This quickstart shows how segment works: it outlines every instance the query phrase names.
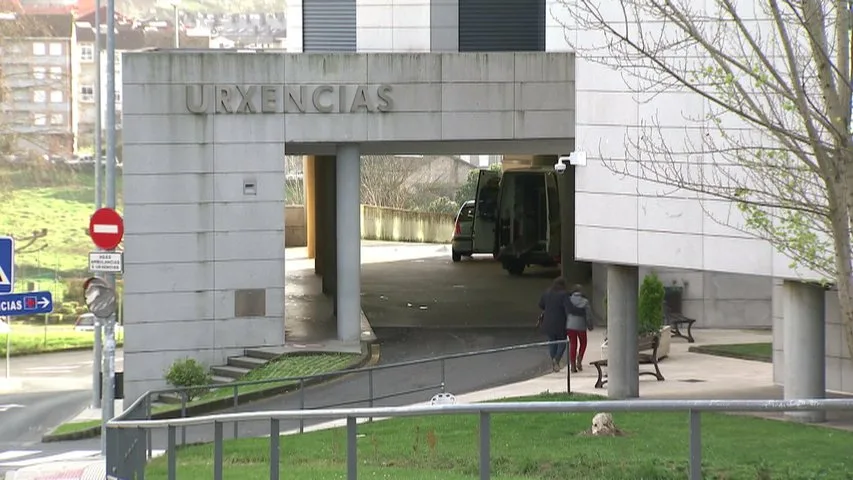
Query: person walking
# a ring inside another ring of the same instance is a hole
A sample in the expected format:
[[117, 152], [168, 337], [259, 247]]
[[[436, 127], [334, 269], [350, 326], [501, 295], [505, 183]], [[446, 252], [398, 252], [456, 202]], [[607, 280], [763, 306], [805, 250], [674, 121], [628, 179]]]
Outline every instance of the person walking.
[[[567, 306], [569, 298], [564, 279], [560, 277], [554, 280], [550, 288], [542, 294], [538, 304], [541, 311], [538, 324], [539, 331], [548, 338], [548, 341], [554, 342], [566, 339]], [[549, 353], [551, 360], [552, 370], [558, 373], [561, 369], [561, 360], [566, 350], [566, 342], [561, 343], [553, 343], [549, 345]]]
[[569, 292], [567, 297], [566, 312], [567, 312], [565, 329], [569, 340], [569, 363], [572, 373], [576, 373], [583, 370], [582, 364], [587, 345], [587, 331], [592, 331], [594, 327], [594, 320], [589, 300], [584, 296], [580, 285], [574, 285]]

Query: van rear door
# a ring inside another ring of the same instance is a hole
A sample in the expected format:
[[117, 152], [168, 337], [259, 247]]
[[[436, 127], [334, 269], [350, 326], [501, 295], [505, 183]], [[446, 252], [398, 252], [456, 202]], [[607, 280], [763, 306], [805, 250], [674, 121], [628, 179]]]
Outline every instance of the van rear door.
[[479, 170], [475, 201], [473, 231], [473, 253], [494, 253], [496, 249], [496, 235], [498, 204], [498, 198], [500, 190], [500, 183], [501, 173], [493, 170]]

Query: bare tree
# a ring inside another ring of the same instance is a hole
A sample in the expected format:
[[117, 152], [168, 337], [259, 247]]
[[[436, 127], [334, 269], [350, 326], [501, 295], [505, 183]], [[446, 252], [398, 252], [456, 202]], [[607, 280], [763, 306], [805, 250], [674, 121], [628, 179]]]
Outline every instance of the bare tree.
[[415, 190], [423, 185], [416, 180], [422, 165], [415, 159], [398, 156], [388, 155], [386, 156], [363, 156], [361, 160], [361, 202], [365, 204], [391, 208], [406, 208]]
[[286, 176], [285, 183], [285, 198], [288, 205], [304, 205], [303, 160], [303, 156], [285, 156], [285, 172]]
[[33, 253], [41, 251], [47, 248], [48, 244], [45, 242], [39, 242], [48, 235], [48, 229], [44, 228], [43, 229], [34, 231], [27, 235], [19, 235], [7, 234], [15, 240], [15, 254], [26, 253]]
[[701, 197], [729, 201], [738, 207], [746, 221], [740, 222], [706, 209], [718, 221], [765, 239], [792, 259], [794, 268], [812, 270], [837, 286], [848, 345], [853, 354], [853, 299], [851, 295], [851, 222], [853, 218], [853, 144], [851, 140], [851, 66], [850, 51], [851, 17], [849, 0], [777, 0], [755, 1], [717, 0], [698, 2], [687, 0], [561, 0], [564, 22], [567, 41], [574, 46], [578, 57], [619, 69], [642, 102], [664, 92], [688, 92], [703, 100], [706, 107], [702, 118], [685, 118], [686, 129], [701, 130], [701, 139], [674, 145], [655, 118], [648, 119], [636, 133], [626, 135], [626, 160], [609, 162], [610, 169]]

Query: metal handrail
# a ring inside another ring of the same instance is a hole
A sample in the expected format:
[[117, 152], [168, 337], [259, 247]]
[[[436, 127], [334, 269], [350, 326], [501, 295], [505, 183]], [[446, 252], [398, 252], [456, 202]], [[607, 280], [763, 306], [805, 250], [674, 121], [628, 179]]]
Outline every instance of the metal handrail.
[[[458, 353], [420, 359], [373, 366], [334, 372], [329, 372], [296, 377], [285, 377], [205, 386], [211, 390], [230, 389], [236, 391], [241, 387], [270, 384], [284, 383], [299, 384], [301, 391], [306, 382], [322, 379], [342, 374], [351, 375], [426, 364], [452, 360], [540, 347], [545, 347], [553, 344], [568, 343], [568, 339], [562, 340], [529, 343], [469, 352]], [[136, 409], [142, 407], [147, 398], [152, 400], [157, 396], [165, 394], [182, 394], [182, 410], [186, 408], [186, 391], [197, 390], [199, 386], [193, 387], [178, 387], [162, 389], [156, 389], [147, 391], [113, 420], [122, 420]], [[391, 398], [417, 392], [404, 392], [400, 394], [383, 396], [383, 398]], [[376, 400], [374, 398], [369, 398], [347, 403], [353, 403]], [[430, 388], [440, 388], [444, 386], [444, 377], [441, 383]], [[182, 418], [186, 412], [182, 412]]]
[[853, 399], [807, 399], [803, 400], [614, 400], [592, 401], [530, 402], [460, 403], [449, 405], [417, 405], [398, 407], [387, 407], [309, 410], [290, 410], [229, 413], [175, 419], [127, 421], [110, 420], [107, 427], [154, 429], [154, 428], [207, 425], [216, 422], [253, 421], [275, 419], [281, 420], [362, 418], [375, 417], [397, 417], [489, 413], [555, 413], [608, 412], [640, 412], [683, 411], [690, 410], [710, 412], [730, 411], [747, 412], [775, 412], [828, 410], [853, 410]]
[[[268, 420], [270, 424], [269, 447], [270, 460], [269, 479], [278, 480], [280, 465], [280, 421], [299, 419], [335, 419], [346, 418], [347, 453], [346, 466], [348, 480], [357, 480], [358, 459], [357, 438], [357, 419], [375, 417], [384, 418], [458, 414], [479, 415], [479, 475], [481, 480], [490, 480], [491, 474], [491, 413], [501, 414], [605, 412], [634, 412], [687, 411], [689, 415], [689, 480], [701, 480], [701, 412], [760, 412], [853, 410], [853, 399], [806, 399], [802, 400], [651, 400], [531, 402], [474, 403], [464, 404], [316, 410], [289, 410], [281, 411], [232, 413], [180, 419], [129, 421], [111, 420], [107, 425], [108, 432], [132, 429], [141, 432], [158, 428], [167, 428], [167, 467], [169, 480], [175, 480], [177, 475], [177, 456], [176, 427], [214, 424], [213, 480], [223, 480], [223, 423], [230, 422]], [[122, 469], [111, 462], [108, 452], [108, 473], [115, 475], [120, 474], [144, 478], [145, 462]]]

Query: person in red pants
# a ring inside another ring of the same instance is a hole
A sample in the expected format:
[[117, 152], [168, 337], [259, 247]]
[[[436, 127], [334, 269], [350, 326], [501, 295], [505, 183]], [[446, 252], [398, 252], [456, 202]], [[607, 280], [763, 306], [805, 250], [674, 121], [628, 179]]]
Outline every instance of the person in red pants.
[[566, 332], [569, 339], [569, 357], [571, 372], [576, 373], [583, 370], [582, 364], [587, 344], [587, 331], [592, 331], [594, 327], [594, 320], [589, 301], [583, 294], [581, 285], [574, 285], [570, 291], [570, 295], [567, 297], [566, 312], [567, 310]]

